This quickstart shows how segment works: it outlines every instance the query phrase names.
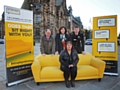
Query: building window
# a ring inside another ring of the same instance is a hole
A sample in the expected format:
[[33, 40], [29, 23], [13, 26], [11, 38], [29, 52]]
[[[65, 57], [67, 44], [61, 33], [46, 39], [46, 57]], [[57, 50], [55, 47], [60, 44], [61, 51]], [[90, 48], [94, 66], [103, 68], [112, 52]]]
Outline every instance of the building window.
[[36, 3], [36, 10], [39, 10], [40, 8], [40, 3]]
[[36, 14], [36, 23], [39, 23], [40, 21], [40, 14]]
[[53, 23], [53, 16], [50, 15], [50, 22]]
[[39, 29], [36, 29], [35, 35], [38, 36], [40, 35]]

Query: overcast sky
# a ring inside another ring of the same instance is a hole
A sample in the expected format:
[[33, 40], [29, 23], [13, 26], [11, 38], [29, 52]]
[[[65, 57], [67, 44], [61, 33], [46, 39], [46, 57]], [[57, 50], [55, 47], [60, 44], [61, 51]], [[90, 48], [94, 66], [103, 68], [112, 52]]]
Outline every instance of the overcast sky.
[[[98, 16], [114, 15], [118, 15], [118, 25], [120, 25], [119, 22], [120, 24], [120, 0], [67, 0], [67, 6], [71, 5], [73, 9], [73, 15], [76, 16], [80, 16], [82, 22], [85, 28], [90, 28], [90, 22], [89, 24], [90, 18], [92, 22], [92, 18]], [[0, 0], [0, 15], [1, 15], [3, 11], [4, 9], [4, 5], [6, 5], [14, 7], [20, 8], [24, 0]], [[120, 32], [120, 26], [118, 26], [118, 32]], [[1, 16], [0, 17], [1, 19]]]

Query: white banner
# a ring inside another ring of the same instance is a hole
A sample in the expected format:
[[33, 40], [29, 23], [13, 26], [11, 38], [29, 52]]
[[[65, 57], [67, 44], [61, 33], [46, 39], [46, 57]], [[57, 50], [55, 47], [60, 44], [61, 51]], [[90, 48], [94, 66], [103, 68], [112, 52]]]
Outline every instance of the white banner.
[[[32, 11], [20, 9], [7, 6], [3, 7], [5, 8], [5, 21], [8, 22], [14, 22], [19, 23], [17, 22], [22, 23], [29, 24], [33, 24], [33, 12]], [[26, 12], [27, 12], [27, 13], [26, 14]]]
[[94, 37], [95, 39], [108, 38], [110, 37], [109, 32], [109, 30], [95, 30], [95, 34]]
[[98, 27], [103, 26], [115, 26], [115, 18], [108, 18], [104, 19], [98, 19]]
[[98, 52], [115, 52], [115, 43], [113, 42], [99, 42], [98, 45]]

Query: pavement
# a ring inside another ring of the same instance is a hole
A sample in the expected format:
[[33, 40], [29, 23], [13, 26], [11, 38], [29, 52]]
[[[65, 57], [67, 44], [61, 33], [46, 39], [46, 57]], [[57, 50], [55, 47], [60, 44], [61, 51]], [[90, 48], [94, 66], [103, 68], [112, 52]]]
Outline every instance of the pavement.
[[[0, 90], [120, 90], [120, 76], [118, 77], [114, 76], [105, 76], [104, 74], [104, 76], [101, 81], [102, 82], [98, 82], [98, 80], [97, 79], [87, 80], [81, 80], [75, 81], [76, 87], [74, 88], [70, 87], [72, 88], [67, 88], [65, 87], [65, 83], [63, 82], [54, 82], [44, 83], [40, 83], [40, 84], [38, 87], [34, 81], [34, 79], [32, 80], [27, 81], [20, 84], [15, 85], [10, 87], [6, 87], [6, 67], [5, 69], [6, 65], [4, 64], [6, 64], [4, 56], [4, 44], [0, 44]], [[35, 57], [40, 53], [39, 48], [39, 43], [36, 43], [34, 47], [34, 51], [35, 53], [34, 57]], [[85, 51], [91, 53], [92, 51], [92, 46], [90, 45], [86, 45], [85, 47]], [[118, 72], [119, 74], [120, 75], [120, 56], [120, 52], [118, 54], [119, 58], [118, 63]], [[119, 46], [118, 50], [119, 52], [120, 50], [120, 46]]]

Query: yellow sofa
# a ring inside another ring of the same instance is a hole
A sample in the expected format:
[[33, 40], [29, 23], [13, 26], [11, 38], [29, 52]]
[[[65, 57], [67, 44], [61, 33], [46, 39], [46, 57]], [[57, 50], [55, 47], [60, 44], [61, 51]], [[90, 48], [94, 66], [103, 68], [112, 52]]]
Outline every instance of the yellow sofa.
[[[38, 55], [35, 59], [31, 66], [32, 71], [34, 79], [37, 84], [39, 84], [39, 82], [45, 82], [58, 81], [62, 81], [64, 80], [63, 76], [63, 72], [60, 70], [59, 55], [52, 56], [50, 55], [45, 56], [39, 55]], [[91, 79], [98, 79], [100, 81], [103, 77], [105, 66], [105, 62], [96, 58], [91, 55], [91, 54], [88, 53], [84, 55], [80, 54], [78, 55], [80, 59], [77, 65], [77, 67], [78, 67], [76, 80]]]
[[28, 52], [31, 52], [32, 47], [32, 43], [28, 42], [25, 42], [21, 40], [6, 40], [6, 58], [8, 58], [21, 54]]

